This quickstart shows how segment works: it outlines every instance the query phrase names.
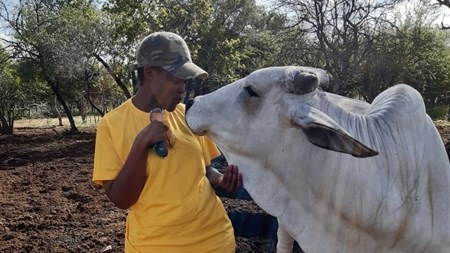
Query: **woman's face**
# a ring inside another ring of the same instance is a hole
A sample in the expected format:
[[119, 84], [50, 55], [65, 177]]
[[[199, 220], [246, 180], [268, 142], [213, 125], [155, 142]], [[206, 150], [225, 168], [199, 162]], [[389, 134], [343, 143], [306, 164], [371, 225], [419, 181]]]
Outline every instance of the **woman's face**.
[[162, 108], [168, 111], [173, 111], [180, 102], [182, 102], [186, 91], [186, 80], [175, 77], [165, 70], [161, 68], [157, 68], [152, 74], [152, 93]]

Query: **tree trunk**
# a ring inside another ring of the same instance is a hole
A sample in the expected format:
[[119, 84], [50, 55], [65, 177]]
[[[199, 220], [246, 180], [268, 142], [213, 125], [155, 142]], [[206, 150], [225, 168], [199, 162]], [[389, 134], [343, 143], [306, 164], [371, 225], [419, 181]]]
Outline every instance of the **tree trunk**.
[[105, 67], [108, 72], [113, 78], [117, 84], [122, 90], [127, 99], [131, 98], [131, 95], [126, 86], [120, 79], [112, 70], [111, 68], [98, 54], [94, 53], [93, 56]]
[[133, 88], [133, 95], [135, 95], [136, 94], [138, 89], [139, 89], [138, 84], [138, 83], [135, 71], [134, 70], [130, 70], [130, 77], [132, 82]]
[[446, 117], [447, 121], [450, 121], [450, 103], [448, 106], [447, 119]]
[[7, 116], [8, 123], [6, 131], [7, 134], [11, 134], [12, 135], [14, 131], [14, 121], [16, 116], [14, 112], [15, 112], [15, 106], [16, 105], [12, 104], [7, 113], [8, 113], [8, 118]]
[[10, 105], [4, 105], [0, 111], [0, 134], [12, 135], [14, 131], [14, 104]]
[[57, 98], [55, 95], [52, 105], [52, 109], [53, 111], [56, 115], [58, 119], [58, 126], [63, 126], [62, 117], [59, 110], [58, 109], [57, 102], [58, 104]]
[[84, 99], [79, 99], [79, 109], [82, 121], [85, 124], [87, 121], [87, 116], [86, 107]]
[[87, 97], [89, 103], [91, 106], [92, 107], [103, 117], [104, 116], [104, 112], [94, 104], [90, 98], [89, 96], [88, 99]]
[[71, 112], [65, 101], [61, 95], [59, 91], [58, 85], [57, 83], [50, 80], [47, 80], [48, 83], [55, 95], [57, 99], [62, 106], [68, 119], [70, 123], [70, 133], [74, 133], [78, 132], [76, 125]]
[[12, 135], [14, 134], [14, 121], [13, 121], [8, 125], [7, 126], [5, 130], [5, 134]]
[[0, 112], [0, 132], [2, 135], [5, 134], [11, 134], [13, 133], [8, 133], [7, 131], [8, 127], [8, 123], [5, 117], [5, 115], [2, 115], [4, 114]]
[[94, 104], [92, 100], [90, 95], [91, 85], [90, 79], [88, 74], [86, 73], [85, 72], [85, 77], [86, 91], [85, 98], [87, 101], [91, 106], [93, 108], [103, 117], [104, 116], [104, 112]]

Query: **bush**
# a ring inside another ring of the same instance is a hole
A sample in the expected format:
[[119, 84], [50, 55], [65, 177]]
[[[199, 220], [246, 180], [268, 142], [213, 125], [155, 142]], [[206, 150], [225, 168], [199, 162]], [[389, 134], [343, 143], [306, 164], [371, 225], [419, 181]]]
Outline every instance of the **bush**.
[[434, 120], [446, 120], [447, 118], [448, 106], [450, 105], [444, 104], [440, 104], [442, 105], [438, 105], [426, 109], [429, 116]]

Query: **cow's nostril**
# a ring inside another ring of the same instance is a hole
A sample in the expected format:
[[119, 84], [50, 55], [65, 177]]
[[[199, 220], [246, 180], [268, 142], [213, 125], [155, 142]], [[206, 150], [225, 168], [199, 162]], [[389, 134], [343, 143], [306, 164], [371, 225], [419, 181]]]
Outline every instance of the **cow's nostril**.
[[187, 112], [192, 105], [193, 105], [194, 101], [191, 99], [187, 100], [186, 103], [185, 111], [187, 114]]

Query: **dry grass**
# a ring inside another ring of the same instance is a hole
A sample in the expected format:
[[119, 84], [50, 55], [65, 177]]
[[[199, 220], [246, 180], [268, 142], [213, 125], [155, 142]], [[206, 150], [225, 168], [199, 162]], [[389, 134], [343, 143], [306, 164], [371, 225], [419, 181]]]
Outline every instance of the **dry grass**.
[[450, 122], [446, 120], [438, 120], [434, 121], [435, 125], [444, 127], [448, 127], [450, 126]]
[[[47, 127], [58, 126], [58, 119], [56, 118], [46, 118], [44, 119], [33, 119], [15, 120], [14, 122], [14, 126], [18, 128], [29, 127]], [[100, 118], [99, 116], [88, 116], [87, 119], [86, 123], [82, 123], [81, 116], [75, 116], [74, 119], [76, 123], [77, 126], [95, 126], [98, 122]], [[450, 126], [450, 121], [444, 120], [437, 120], [433, 122], [439, 126]], [[63, 123], [63, 125], [69, 125], [69, 121], [65, 116], [63, 119], [62, 117]]]
[[[58, 118], [47, 118], [43, 119], [31, 119], [15, 120], [14, 123], [14, 127], [17, 128], [42, 128], [59, 126], [59, 123]], [[79, 127], [88, 127], [95, 126], [98, 122], [100, 118], [99, 116], [88, 116], [86, 122], [82, 122], [81, 116], [75, 116], [74, 118], [76, 126]], [[63, 117], [62, 120], [63, 126], [65, 126], [69, 127], [70, 125], [69, 121], [67, 117]]]

